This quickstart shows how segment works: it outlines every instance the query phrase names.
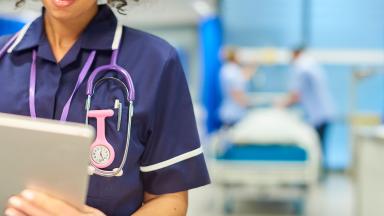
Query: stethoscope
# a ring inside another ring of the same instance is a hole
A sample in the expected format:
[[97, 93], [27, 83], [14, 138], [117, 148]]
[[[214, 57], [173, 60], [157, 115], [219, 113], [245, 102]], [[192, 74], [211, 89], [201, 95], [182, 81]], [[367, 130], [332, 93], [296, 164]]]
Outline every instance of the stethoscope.
[[[126, 70], [117, 64], [117, 60], [119, 53], [119, 48], [122, 38], [123, 30], [123, 26], [118, 23], [116, 30], [112, 46], [112, 55], [110, 64], [104, 65], [96, 68], [90, 75], [87, 84], [86, 93], [87, 97], [85, 105], [86, 113], [86, 126], [89, 118], [96, 118], [97, 122], [97, 136], [90, 148], [90, 164], [88, 168], [89, 175], [97, 175], [105, 177], [117, 177], [123, 175], [123, 169], [127, 159], [130, 142], [132, 121], [134, 107], [133, 103], [135, 99], [135, 91], [131, 76]], [[104, 170], [111, 165], [115, 159], [115, 152], [113, 147], [106, 138], [105, 133], [105, 119], [114, 115], [113, 109], [105, 110], [91, 110], [92, 98], [94, 98], [97, 88], [107, 81], [112, 81], [119, 85], [124, 91], [127, 101], [129, 105], [126, 142], [123, 158], [119, 166], [110, 170]], [[63, 122], [67, 121], [68, 116], [73, 97], [77, 92], [84, 81], [94, 61], [96, 55], [96, 51], [92, 51], [82, 69], [80, 73], [75, 87], [70, 97], [65, 104], [60, 119]], [[33, 119], [37, 118], [36, 111], [36, 98], [35, 94], [36, 90], [36, 63], [37, 53], [35, 48], [32, 53], [32, 62], [30, 74], [29, 93], [29, 102], [30, 114]], [[12, 53], [13, 49], [20, 43], [31, 24], [27, 24], [22, 30], [11, 38], [0, 51], [0, 59], [7, 53]], [[99, 75], [107, 72], [114, 72], [122, 76], [123, 80], [113, 77], [106, 77], [96, 80]]]

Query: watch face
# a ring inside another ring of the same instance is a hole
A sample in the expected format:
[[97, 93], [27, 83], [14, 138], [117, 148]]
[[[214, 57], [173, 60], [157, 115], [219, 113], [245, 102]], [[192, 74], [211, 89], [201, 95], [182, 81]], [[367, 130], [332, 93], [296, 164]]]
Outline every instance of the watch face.
[[100, 145], [95, 147], [92, 150], [92, 160], [97, 164], [103, 165], [104, 164], [108, 163], [109, 160], [111, 156], [109, 149], [107, 147]]

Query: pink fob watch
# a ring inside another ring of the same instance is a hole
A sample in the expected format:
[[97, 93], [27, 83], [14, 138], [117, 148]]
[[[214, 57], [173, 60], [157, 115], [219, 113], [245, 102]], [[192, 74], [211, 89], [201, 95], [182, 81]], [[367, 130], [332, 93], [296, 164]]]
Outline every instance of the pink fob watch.
[[97, 132], [96, 139], [91, 146], [90, 151], [91, 149], [90, 156], [91, 162], [93, 166], [97, 168], [102, 169], [107, 167], [111, 165], [115, 158], [115, 152], [111, 144], [107, 140], [105, 134], [105, 119], [114, 115], [114, 110], [93, 110], [89, 112], [88, 117], [92, 118], [96, 118], [97, 122]]

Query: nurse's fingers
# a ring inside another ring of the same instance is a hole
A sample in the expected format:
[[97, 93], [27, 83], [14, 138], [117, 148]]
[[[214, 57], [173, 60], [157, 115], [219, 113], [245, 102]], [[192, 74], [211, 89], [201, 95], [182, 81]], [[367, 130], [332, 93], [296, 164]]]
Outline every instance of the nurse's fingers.
[[107, 216], [102, 212], [101, 211], [89, 206], [84, 206], [83, 211], [83, 212], [85, 215], [100, 216]]
[[12, 208], [9, 208], [5, 210], [4, 215], [7, 216], [27, 216], [27, 215], [17, 210]]
[[26, 190], [21, 193], [21, 196], [31, 204], [40, 210], [49, 213], [49, 215], [76, 215], [80, 213], [73, 207], [58, 199], [52, 197], [43, 193], [38, 192], [36, 191]]
[[49, 214], [43, 210], [41, 209], [40, 209], [29, 202], [20, 197], [14, 196], [15, 197], [11, 197], [8, 202], [9, 208], [12, 209], [16, 210], [18, 212], [13, 211], [12, 213], [18, 213], [22, 212], [24, 215], [33, 216], [49, 216]]

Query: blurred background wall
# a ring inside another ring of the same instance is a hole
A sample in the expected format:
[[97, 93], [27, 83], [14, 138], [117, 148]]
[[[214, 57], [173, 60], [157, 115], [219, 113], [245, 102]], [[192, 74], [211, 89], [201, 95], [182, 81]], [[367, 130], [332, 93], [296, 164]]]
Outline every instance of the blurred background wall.
[[[343, 0], [339, 1], [325, 0], [294, 0], [290, 1], [278, 0], [244, 0], [240, 1], [224, 0], [220, 2], [220, 14], [223, 24], [225, 43], [238, 46], [258, 48], [269, 47], [280, 49], [292, 49], [305, 43], [309, 49], [322, 50], [327, 52], [338, 51], [366, 51], [368, 55], [357, 55], [357, 61], [343, 57], [341, 52], [337, 57], [341, 60], [331, 62], [323, 61], [338, 110], [338, 118], [331, 130], [331, 135], [328, 141], [330, 146], [328, 157], [329, 165], [336, 169], [344, 169], [350, 165], [350, 133], [348, 125], [351, 115], [358, 113], [370, 113], [382, 117], [384, 104], [384, 77], [381, 73], [361, 80], [353, 93], [353, 72], [360, 70], [370, 69], [383, 71], [382, 66], [384, 58], [376, 57], [376, 61], [369, 62], [371, 54], [382, 53], [384, 49], [384, 1], [378, 0]], [[256, 76], [254, 90], [258, 91], [279, 92], [287, 90], [287, 78], [288, 67], [285, 63], [266, 66], [260, 69], [261, 73]]]

